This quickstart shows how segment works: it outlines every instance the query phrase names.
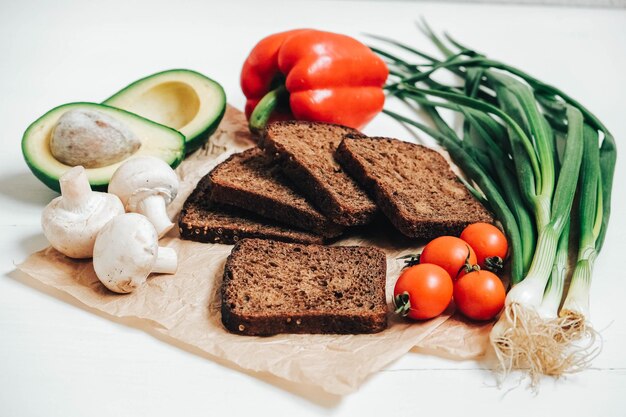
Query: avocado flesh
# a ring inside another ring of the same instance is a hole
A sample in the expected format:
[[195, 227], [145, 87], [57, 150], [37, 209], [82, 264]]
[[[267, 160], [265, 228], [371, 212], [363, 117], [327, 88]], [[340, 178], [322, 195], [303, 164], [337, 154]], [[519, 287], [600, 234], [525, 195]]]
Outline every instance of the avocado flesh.
[[[124, 123], [141, 140], [141, 146], [131, 157], [148, 155], [157, 157], [167, 162], [170, 166], [175, 167], [183, 160], [185, 152], [185, 138], [180, 132], [128, 112], [119, 109], [96, 103], [71, 103], [54, 108], [32, 123], [24, 134], [22, 141], [22, 151], [27, 164], [36, 177], [53, 190], [60, 191], [59, 182], [60, 176], [72, 167], [57, 160], [52, 154], [50, 148], [50, 139], [52, 131], [58, 120], [67, 111], [80, 108], [102, 112]], [[96, 168], [87, 168], [86, 172], [90, 183], [94, 190], [105, 191], [111, 177], [115, 171], [127, 158], [112, 164]]]
[[218, 83], [203, 75], [194, 71], [182, 69], [175, 69], [154, 74], [134, 82], [121, 90], [105, 101], [104, 104], [126, 110], [146, 118], [180, 131], [186, 138], [186, 146], [187, 154], [202, 146], [216, 129], [224, 114], [226, 107], [226, 97], [223, 89]]

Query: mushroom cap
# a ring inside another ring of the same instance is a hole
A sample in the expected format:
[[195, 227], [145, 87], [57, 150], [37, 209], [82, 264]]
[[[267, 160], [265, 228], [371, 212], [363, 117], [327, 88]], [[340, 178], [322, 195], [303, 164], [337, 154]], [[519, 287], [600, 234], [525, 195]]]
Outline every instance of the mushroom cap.
[[158, 255], [158, 240], [157, 233], [153, 225], [145, 216], [135, 213], [127, 213], [114, 218], [103, 227], [96, 239], [93, 255], [93, 265], [97, 276], [104, 285], [113, 292], [126, 293], [131, 292], [144, 282], [151, 271]]
[[41, 223], [44, 234], [53, 248], [71, 258], [91, 258], [93, 253], [95, 241], [98, 233], [111, 219], [124, 213], [124, 208], [119, 198], [114, 195], [100, 192], [92, 192], [85, 205], [78, 210], [73, 211], [66, 208], [62, 196], [53, 199], [42, 212]]
[[158, 158], [151, 156], [131, 157], [116, 170], [111, 179], [108, 188], [108, 192], [117, 195], [121, 200], [127, 210], [134, 211], [136, 207], [137, 203], [148, 196], [157, 194], [163, 196], [167, 206], [176, 196], [179, 188], [179, 181], [177, 176], [173, 169], [164, 161]]

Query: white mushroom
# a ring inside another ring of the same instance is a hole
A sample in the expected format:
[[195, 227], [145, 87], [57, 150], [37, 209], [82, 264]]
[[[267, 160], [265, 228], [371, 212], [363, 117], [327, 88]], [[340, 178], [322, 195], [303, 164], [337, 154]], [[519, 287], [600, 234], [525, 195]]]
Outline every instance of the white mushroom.
[[145, 215], [153, 224], [160, 238], [174, 226], [168, 215], [166, 208], [177, 195], [179, 184], [178, 177], [172, 168], [165, 161], [151, 156], [133, 157], [123, 163], [114, 173], [109, 183], [108, 192], [117, 195], [121, 200], [127, 211]]
[[134, 213], [127, 213], [112, 219], [100, 232], [95, 242], [93, 257], [93, 264], [96, 274], [100, 280], [109, 290], [119, 293], [129, 293], [145, 282], [150, 273], [174, 274], [177, 269], [177, 255], [174, 249], [166, 247], [159, 247], [157, 234], [155, 228], [145, 216]]
[[106, 166], [122, 160], [130, 156], [141, 147], [141, 141], [124, 123], [102, 112], [88, 109], [75, 109], [66, 112], [59, 118], [51, 134], [50, 145], [51, 152], [56, 159], [67, 165], [74, 166], [81, 165], [88, 168], [92, 168]]
[[42, 214], [41, 223], [44, 234], [54, 248], [69, 257], [76, 258], [91, 258], [96, 237], [101, 228], [114, 217], [124, 213], [124, 208], [119, 198], [114, 195], [92, 191], [85, 170], [81, 165], [72, 168], [60, 177], [61, 196], [54, 199], [46, 206]]

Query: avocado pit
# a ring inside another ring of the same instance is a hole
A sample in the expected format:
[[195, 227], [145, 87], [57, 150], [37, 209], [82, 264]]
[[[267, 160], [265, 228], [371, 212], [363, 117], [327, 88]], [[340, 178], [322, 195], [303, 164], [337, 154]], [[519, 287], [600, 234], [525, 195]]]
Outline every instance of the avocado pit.
[[76, 166], [81, 165], [87, 168], [96, 168], [106, 166], [124, 160], [136, 152], [141, 146], [141, 141], [124, 123], [102, 112], [89, 109], [73, 109], [64, 113], [58, 120], [51, 134], [50, 145], [50, 151], [57, 160], [69, 166]]

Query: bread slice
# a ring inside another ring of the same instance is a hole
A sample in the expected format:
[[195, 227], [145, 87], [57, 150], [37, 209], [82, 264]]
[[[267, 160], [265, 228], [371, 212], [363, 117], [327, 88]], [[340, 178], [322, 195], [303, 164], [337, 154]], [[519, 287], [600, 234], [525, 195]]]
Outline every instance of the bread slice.
[[265, 150], [279, 165], [286, 176], [290, 178], [295, 185], [317, 208], [334, 222], [346, 226], [360, 225], [369, 223], [375, 215], [377, 208], [375, 204], [350, 176], [345, 173], [333, 156], [344, 135], [349, 134], [360, 134], [357, 130], [339, 125], [301, 121], [284, 121], [273, 123], [267, 127], [261, 145]]
[[295, 191], [292, 185], [273, 161], [258, 148], [254, 148], [235, 154], [217, 166], [209, 173], [211, 194], [211, 200], [221, 203], [236, 206], [291, 226], [314, 232], [328, 238], [336, 237], [342, 233], [343, 227], [332, 222], [325, 216], [318, 211], [302, 196]]
[[209, 200], [209, 179], [206, 175], [198, 184], [196, 188], [185, 202], [179, 218], [179, 229], [181, 238], [206, 243], [214, 243], [233, 244], [244, 238], [251, 238], [272, 239], [289, 242], [315, 243], [323, 244], [323, 237], [308, 232], [292, 229], [270, 220], [263, 219], [253, 214], [231, 206], [222, 206]]
[[221, 310], [223, 325], [231, 332], [244, 335], [271, 335], [281, 333], [331, 333], [348, 334], [381, 332], [387, 326], [387, 308], [385, 298], [386, 257], [382, 251], [372, 247], [322, 246], [280, 242], [268, 240], [245, 239], [236, 244], [226, 262], [221, 290], [222, 302]]
[[466, 226], [475, 222], [493, 222], [492, 216], [470, 193], [450, 168], [446, 160], [437, 152], [423, 146], [389, 138], [371, 137], [352, 137], [348, 135], [344, 138], [335, 155], [346, 171], [352, 175], [375, 199], [379, 207], [399, 231], [409, 237], [427, 239], [442, 235], [459, 235]]

